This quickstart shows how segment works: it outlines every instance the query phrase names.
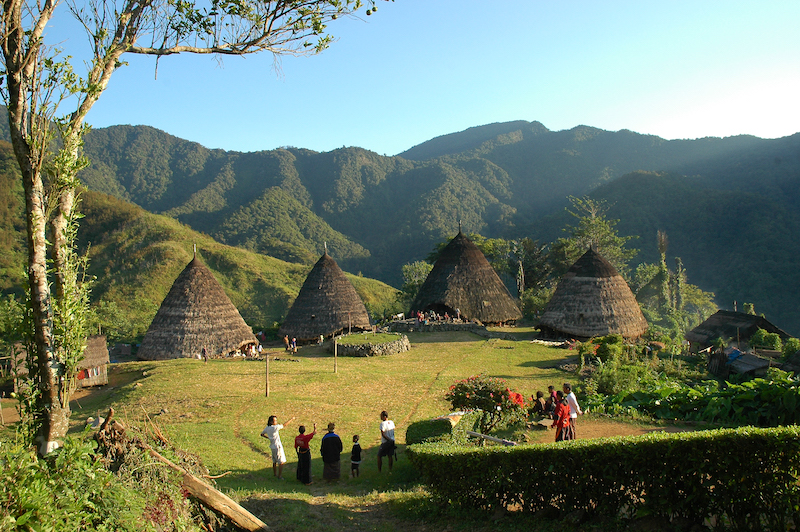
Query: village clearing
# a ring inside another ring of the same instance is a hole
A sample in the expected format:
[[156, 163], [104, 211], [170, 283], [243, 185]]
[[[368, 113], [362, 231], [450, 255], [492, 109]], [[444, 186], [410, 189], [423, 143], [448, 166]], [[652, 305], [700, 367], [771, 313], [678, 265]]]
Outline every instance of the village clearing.
[[[511, 389], [528, 396], [575, 379], [575, 375], [558, 368], [572, 353], [567, 350], [531, 343], [529, 330], [504, 329], [520, 339], [516, 340], [487, 339], [465, 332], [410, 333], [412, 350], [398, 355], [367, 358], [339, 357], [335, 360], [326, 345], [303, 347], [294, 355], [277, 348], [264, 350], [269, 354], [269, 397], [266, 397], [266, 362], [234, 358], [204, 361], [189, 359], [111, 364], [108, 386], [78, 392], [72, 401], [74, 432], [82, 431], [89, 417], [103, 416], [111, 405], [116, 409], [116, 420], [162, 432], [173, 446], [197, 454], [216, 479], [216, 485], [273, 528], [281, 531], [338, 530], [513, 530], [523, 526], [531, 531], [557, 529], [556, 523], [512, 514], [484, 516], [449, 511], [432, 503], [403, 451], [406, 429], [411, 422], [433, 418], [450, 412], [443, 395], [455, 381], [480, 373], [505, 379]], [[578, 419], [578, 438], [593, 438], [639, 434], [657, 430], [683, 430], [679, 426], [635, 423], [588, 415]], [[331, 485], [323, 481], [319, 446], [326, 424], [332, 421], [343, 441], [342, 480]], [[311, 441], [313, 484], [305, 487], [295, 479], [296, 456], [292, 447], [298, 425], [303, 424], [310, 429], [316, 421], [319, 434]], [[376, 464], [381, 410], [387, 410], [397, 426], [398, 461], [390, 475], [385, 460], [383, 473], [378, 474]], [[287, 425], [281, 433], [288, 460], [282, 482], [273, 477], [267, 440], [259, 436], [271, 414]], [[507, 438], [529, 443], [552, 442], [554, 432], [533, 427], [503, 434]], [[349, 452], [354, 434], [359, 434], [365, 451], [359, 479], [349, 479]], [[3, 401], [6, 422], [12, 421], [10, 400]]]

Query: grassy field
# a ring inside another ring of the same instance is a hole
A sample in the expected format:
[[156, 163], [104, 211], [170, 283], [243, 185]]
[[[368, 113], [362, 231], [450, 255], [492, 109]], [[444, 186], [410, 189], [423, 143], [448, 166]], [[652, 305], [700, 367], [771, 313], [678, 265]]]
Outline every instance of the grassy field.
[[[456, 516], [430, 502], [402, 450], [408, 424], [449, 412], [449, 406], [443, 398], [452, 382], [481, 372], [508, 380], [510, 387], [528, 396], [575, 377], [556, 368], [572, 352], [521, 341], [486, 339], [467, 333], [410, 333], [411, 351], [388, 357], [358, 358], [339, 357], [335, 374], [333, 357], [317, 346], [304, 347], [291, 357], [276, 348], [268, 352], [280, 359], [269, 362], [269, 397], [265, 397], [266, 363], [238, 358], [203, 362], [186, 359], [161, 362], [130, 362], [111, 366], [111, 384], [98, 390], [78, 393], [72, 404], [74, 431], [81, 430], [87, 417], [101, 415], [112, 405], [122, 420], [143, 425], [147, 417], [160, 427], [175, 446], [198, 454], [214, 476], [228, 472], [216, 484], [278, 530], [436, 530], [515, 529], [523, 525], [529, 530], [549, 530], [551, 525], [528, 516]], [[342, 463], [343, 479], [331, 485], [323, 481], [319, 445], [324, 426], [334, 421], [345, 446]], [[387, 410], [397, 426], [397, 440], [401, 447], [394, 472], [378, 474], [376, 461], [381, 410]], [[313, 485], [307, 487], [294, 480], [296, 457], [292, 447], [299, 423], [309, 427], [316, 421], [321, 433], [311, 442]], [[273, 477], [267, 441], [259, 435], [272, 413], [287, 426], [281, 433], [288, 460], [282, 482]], [[579, 437], [640, 433], [658, 428], [583, 417], [579, 421]], [[353, 434], [359, 434], [365, 453], [359, 479], [343, 478], [349, 471], [349, 453]], [[551, 431], [532, 429], [512, 435], [520, 441], [549, 442], [554, 437]]]

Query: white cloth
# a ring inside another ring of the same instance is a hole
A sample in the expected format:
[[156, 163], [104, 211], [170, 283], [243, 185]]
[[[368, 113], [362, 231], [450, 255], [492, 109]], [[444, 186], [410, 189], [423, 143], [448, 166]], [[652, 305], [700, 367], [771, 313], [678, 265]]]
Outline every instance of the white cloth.
[[570, 417], [574, 419], [576, 418], [580, 412], [582, 414], [574, 392], [570, 391], [570, 392], [567, 396], [567, 400], [570, 407]]
[[389, 440], [395, 440], [394, 432], [395, 426], [392, 420], [385, 420], [380, 423], [380, 430], [382, 435], [381, 444]]
[[284, 426], [280, 424], [266, 426], [262, 433], [266, 435], [269, 440], [273, 463], [286, 463], [286, 458], [285, 453], [279, 434], [280, 429], [284, 428]]

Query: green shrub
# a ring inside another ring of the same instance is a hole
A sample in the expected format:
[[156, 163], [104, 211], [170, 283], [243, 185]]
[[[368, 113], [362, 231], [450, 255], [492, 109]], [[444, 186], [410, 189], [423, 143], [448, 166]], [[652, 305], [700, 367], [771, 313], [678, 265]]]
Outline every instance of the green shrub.
[[794, 338], [789, 338], [784, 345], [782, 351], [784, 361], [787, 360], [800, 350], [800, 339]]
[[749, 343], [751, 347], [761, 348], [782, 351], [782, 341], [780, 337], [777, 333], [769, 333], [764, 330], [759, 328], [750, 338]]
[[444, 436], [451, 435], [453, 426], [448, 419], [438, 418], [436, 419], [418, 421], [409, 425], [406, 432], [406, 444], [410, 445], [440, 439]]
[[681, 516], [697, 523], [713, 516], [739, 530], [784, 530], [799, 517], [797, 503], [800, 492], [800, 427], [791, 426], [768, 429], [745, 428], [686, 433], [653, 433], [643, 436], [574, 441], [536, 445], [469, 447], [440, 443], [414, 445], [407, 448], [407, 453], [437, 501], [465, 507], [487, 510], [514, 507], [527, 513], [556, 508], [562, 515], [577, 510], [614, 517], [631, 517], [645, 514], [668, 520]]
[[93, 447], [91, 443], [68, 438], [64, 446], [50, 454], [46, 459], [38, 459], [34, 451], [17, 444], [4, 443], [0, 455], [0, 530], [48, 530], [67, 531], [98, 530], [138, 530], [147, 529], [146, 523], [140, 521], [145, 507], [143, 497], [116, 481], [113, 475], [100, 464], [92, 459]]
[[502, 421], [506, 423], [513, 422], [524, 419], [527, 412], [524, 397], [519, 393], [510, 390], [504, 380], [480, 374], [458, 381], [451, 386], [444, 398], [451, 403], [453, 411], [481, 411], [479, 432], [487, 434]]
[[620, 357], [622, 354], [625, 346], [623, 337], [621, 335], [615, 334], [606, 336], [598, 339], [598, 346], [596, 350], [596, 357], [602, 361], [605, 362], [612, 358]]

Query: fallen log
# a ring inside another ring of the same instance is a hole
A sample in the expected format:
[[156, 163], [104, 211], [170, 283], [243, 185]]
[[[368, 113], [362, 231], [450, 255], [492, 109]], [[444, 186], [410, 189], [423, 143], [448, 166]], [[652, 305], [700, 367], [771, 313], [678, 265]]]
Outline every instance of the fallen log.
[[271, 529], [266, 524], [223, 493], [197, 477], [187, 472], [153, 449], [147, 443], [139, 442], [140, 447], [148, 451], [151, 456], [182, 475], [183, 487], [192, 495], [211, 508], [226, 516], [241, 529], [253, 532], [265, 532]]
[[485, 435], [477, 432], [471, 431], [466, 431], [466, 434], [474, 437], [478, 437], [482, 438], [486, 440], [497, 442], [507, 446], [516, 446], [517, 442], [512, 441], [498, 438], [491, 436]]
[[[136, 438], [129, 442], [146, 451], [155, 459], [182, 475], [182, 486], [188, 493], [210, 508], [225, 516], [241, 529], [250, 532], [265, 532], [271, 529], [259, 519], [230, 498], [206, 482], [177, 465], [156, 451], [148, 444]], [[111, 407], [95, 438], [98, 442], [107, 445], [111, 443], [110, 439], [124, 438], [125, 427], [116, 420], [112, 422], [114, 411]], [[157, 436], [163, 437], [158, 429]], [[119, 449], [117, 454], [123, 452]]]

